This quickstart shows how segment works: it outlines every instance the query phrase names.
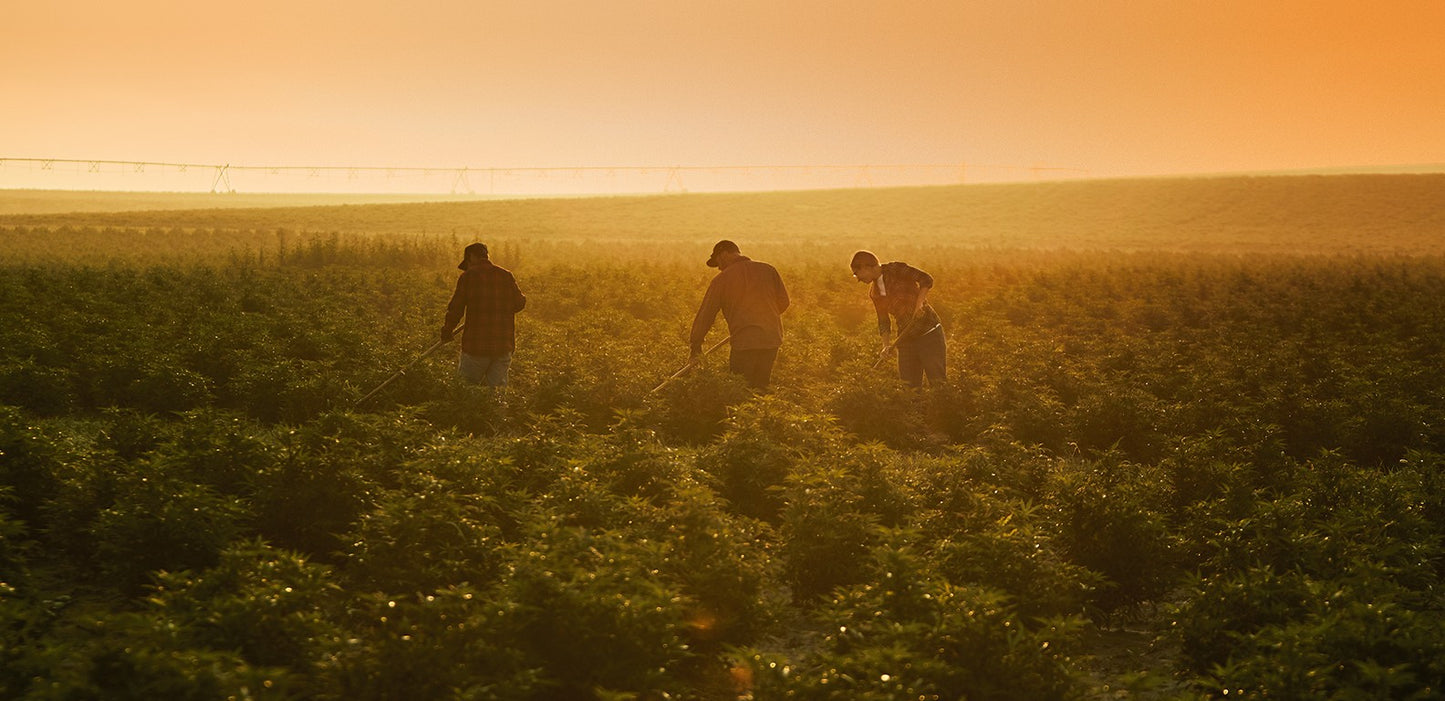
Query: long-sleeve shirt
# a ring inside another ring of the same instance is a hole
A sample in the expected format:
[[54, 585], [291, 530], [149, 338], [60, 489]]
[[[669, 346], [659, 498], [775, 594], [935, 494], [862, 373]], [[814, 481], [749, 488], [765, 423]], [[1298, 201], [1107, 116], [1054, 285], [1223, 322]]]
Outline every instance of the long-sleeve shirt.
[[776, 349], [782, 344], [782, 327], [780, 315], [789, 305], [789, 297], [779, 274], [773, 266], [744, 257], [739, 258], [715, 275], [708, 288], [691, 328], [690, 344], [693, 351], [700, 351], [707, 333], [713, 324], [719, 311], [724, 315], [731, 337], [730, 342], [734, 350]]
[[889, 262], [881, 266], [881, 273], [870, 289], [870, 296], [875, 308], [880, 334], [887, 336], [891, 332], [890, 313], [897, 322], [900, 330], [900, 340], [912, 338], [927, 332], [940, 322], [938, 315], [929, 304], [925, 303], [921, 316], [916, 324], [910, 325], [917, 307], [918, 298], [924, 289], [931, 289], [934, 281], [929, 274], [902, 262]]
[[450, 334], [465, 314], [466, 321], [461, 344], [463, 352], [473, 356], [492, 357], [512, 352], [515, 348], [515, 332], [514, 315], [525, 307], [526, 301], [511, 272], [489, 262], [479, 265], [473, 265], [460, 275], [453, 295], [447, 307], [443, 331]]

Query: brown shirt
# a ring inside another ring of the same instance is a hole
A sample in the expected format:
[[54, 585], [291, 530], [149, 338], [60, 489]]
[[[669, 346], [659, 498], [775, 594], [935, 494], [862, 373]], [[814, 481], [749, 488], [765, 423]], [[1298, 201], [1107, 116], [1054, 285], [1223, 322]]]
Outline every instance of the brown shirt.
[[739, 258], [715, 275], [709, 286], [692, 326], [690, 344], [693, 351], [700, 351], [707, 333], [713, 324], [719, 311], [724, 315], [731, 337], [731, 348], [738, 350], [777, 349], [782, 343], [782, 327], [780, 315], [789, 305], [789, 298], [780, 276], [773, 266], [744, 257]]

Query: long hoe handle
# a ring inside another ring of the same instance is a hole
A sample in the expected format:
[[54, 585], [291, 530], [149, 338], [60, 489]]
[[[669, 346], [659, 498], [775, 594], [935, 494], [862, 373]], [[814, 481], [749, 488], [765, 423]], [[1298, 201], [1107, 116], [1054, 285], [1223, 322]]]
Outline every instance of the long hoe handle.
[[[409, 363], [387, 379], [353, 405], [353, 410], [364, 403], [425, 358], [451, 341], [447, 340], [439, 340]], [[453, 337], [464, 329], [466, 323], [462, 323], [453, 332]]]
[[706, 350], [696, 358], [690, 360], [681, 368], [652, 389], [649, 394], [657, 392], [670, 382], [675, 379], [681, 376], [694, 367], [704, 358], [719, 348], [730, 340], [730, 334]]

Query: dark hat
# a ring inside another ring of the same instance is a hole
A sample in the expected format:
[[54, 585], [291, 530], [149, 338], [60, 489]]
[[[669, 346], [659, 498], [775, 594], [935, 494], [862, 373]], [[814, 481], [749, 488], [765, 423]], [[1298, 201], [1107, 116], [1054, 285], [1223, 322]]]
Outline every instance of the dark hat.
[[478, 254], [484, 258], [488, 258], [488, 250], [486, 245], [482, 243], [474, 243], [467, 246], [464, 250], [464, 258], [458, 266], [459, 269], [464, 271], [467, 270], [467, 260], [473, 253]]
[[725, 251], [729, 251], [733, 253], [740, 253], [738, 246], [733, 242], [729, 240], [721, 240], [714, 245], [712, 253], [706, 264], [710, 267], [719, 267], [718, 258], [719, 254]]

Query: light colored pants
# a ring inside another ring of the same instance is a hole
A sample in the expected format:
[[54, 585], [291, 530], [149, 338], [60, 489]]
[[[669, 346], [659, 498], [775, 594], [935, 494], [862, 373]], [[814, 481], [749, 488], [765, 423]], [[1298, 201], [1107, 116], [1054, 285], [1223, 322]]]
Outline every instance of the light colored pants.
[[511, 361], [511, 352], [497, 356], [476, 356], [461, 351], [458, 363], [458, 373], [467, 381], [473, 383], [484, 383], [489, 386], [498, 387], [506, 386], [508, 372]]

